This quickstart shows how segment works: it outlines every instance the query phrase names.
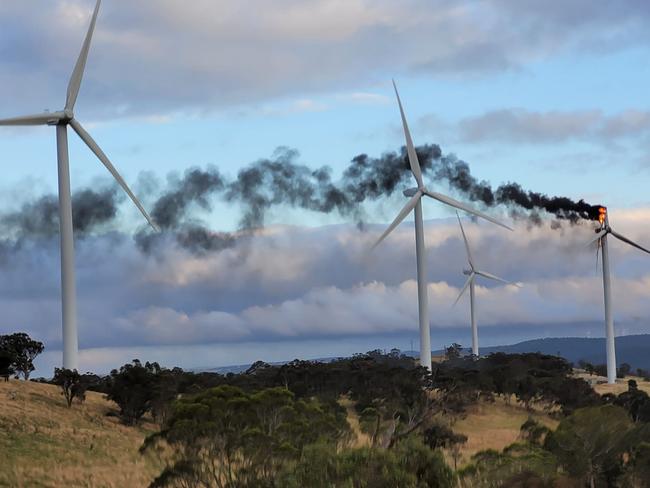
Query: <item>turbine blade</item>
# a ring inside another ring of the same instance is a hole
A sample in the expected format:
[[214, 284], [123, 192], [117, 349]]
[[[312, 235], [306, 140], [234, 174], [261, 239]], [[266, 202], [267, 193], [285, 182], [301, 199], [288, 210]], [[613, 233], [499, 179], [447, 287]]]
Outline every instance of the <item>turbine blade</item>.
[[454, 303], [452, 307], [456, 305], [475, 277], [475, 273], [473, 272], [472, 272], [469, 277], [466, 281], [464, 285]]
[[394, 220], [375, 243], [372, 247], [373, 250], [376, 247], [395, 229], [414, 208], [423, 194], [419, 190], [407, 203], [399, 213]]
[[105, 154], [89, 134], [85, 130], [77, 120], [73, 119], [69, 123], [79, 136], [104, 165], [131, 199], [154, 230], [158, 231], [158, 228], [132, 191]]
[[608, 229], [602, 229], [597, 233], [595, 237], [586, 244], [585, 243], [585, 247], [589, 247], [593, 244], [597, 242], [599, 243], [601, 238], [608, 233]]
[[461, 230], [466, 249], [468, 261], [473, 271], [474, 269], [474, 264], [473, 259], [467, 238], [460, 218], [458, 212], [456, 212], [456, 213]]
[[63, 116], [63, 112], [55, 112], [51, 113], [47, 113], [17, 117], [0, 120], [0, 126], [27, 126], [46, 125], [58, 122]]
[[399, 94], [394, 79], [393, 84], [399, 106], [406, 142], [407, 151], [410, 167], [418, 185], [418, 189], [424, 187], [420, 165], [414, 147], [409, 129], [404, 112]]
[[613, 236], [622, 241], [646, 253], [650, 254], [650, 250], [649, 250], [638, 244], [634, 242], [622, 235], [618, 233], [613, 230], [610, 230], [610, 232]]
[[508, 281], [490, 273], [482, 271], [477, 270], [475, 273], [486, 278], [493, 280], [498, 281], [505, 284], [514, 285], [519, 287], [519, 284]]
[[101, 4], [101, 0], [97, 0], [96, 6], [91, 19], [90, 25], [72, 74], [68, 85], [65, 109], [68, 110], [73, 110], [75, 104], [77, 99], [83, 76], [94, 30], [99, 10]]
[[512, 228], [502, 223], [496, 219], [480, 211], [476, 210], [470, 206], [456, 200], [450, 197], [437, 193], [426, 190], [422, 193], [434, 199], [446, 204], [464, 211], [489, 221], [495, 224], [512, 231]]

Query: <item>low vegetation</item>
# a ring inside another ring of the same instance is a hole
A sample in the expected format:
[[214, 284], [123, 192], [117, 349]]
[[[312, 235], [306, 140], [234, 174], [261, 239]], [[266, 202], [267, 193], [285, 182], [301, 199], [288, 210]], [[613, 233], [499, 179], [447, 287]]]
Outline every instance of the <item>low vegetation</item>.
[[[8, 396], [0, 411], [4, 466], [0, 465], [0, 486], [125, 486], [249, 488], [296, 487], [552, 487], [644, 487], [650, 471], [650, 401], [644, 380], [627, 376], [622, 390], [611, 392], [595, 390], [584, 377], [597, 372], [579, 374], [562, 358], [539, 354], [495, 354], [482, 358], [462, 357], [460, 346], [454, 345], [430, 374], [398, 351], [374, 351], [325, 363], [297, 360], [277, 367], [258, 361], [242, 374], [193, 373], [135, 360], [102, 377], [57, 368], [52, 380], [5, 382], [0, 393]], [[28, 463], [36, 457], [44, 462]]]

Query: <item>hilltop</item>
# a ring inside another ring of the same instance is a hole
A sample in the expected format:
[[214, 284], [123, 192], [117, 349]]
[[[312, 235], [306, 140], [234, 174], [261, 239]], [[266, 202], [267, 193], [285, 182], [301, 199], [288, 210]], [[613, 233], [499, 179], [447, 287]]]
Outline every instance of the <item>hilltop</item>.
[[[605, 338], [568, 338], [545, 338], [525, 341], [512, 345], [480, 348], [482, 356], [493, 352], [502, 352], [507, 354], [540, 352], [540, 353], [560, 356], [575, 364], [582, 360], [595, 364], [602, 364], [606, 363], [605, 350]], [[622, 336], [616, 338], [617, 364], [627, 363], [634, 368], [650, 369], [650, 356], [648, 352], [650, 348], [650, 334]]]

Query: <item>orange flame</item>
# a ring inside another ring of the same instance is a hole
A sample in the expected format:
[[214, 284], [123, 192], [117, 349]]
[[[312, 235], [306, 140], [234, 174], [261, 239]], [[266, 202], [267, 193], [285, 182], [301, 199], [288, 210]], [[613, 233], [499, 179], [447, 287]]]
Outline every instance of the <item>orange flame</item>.
[[598, 219], [600, 224], [602, 225], [605, 223], [607, 212], [607, 208], [605, 207], [600, 207], [599, 210], [599, 217]]

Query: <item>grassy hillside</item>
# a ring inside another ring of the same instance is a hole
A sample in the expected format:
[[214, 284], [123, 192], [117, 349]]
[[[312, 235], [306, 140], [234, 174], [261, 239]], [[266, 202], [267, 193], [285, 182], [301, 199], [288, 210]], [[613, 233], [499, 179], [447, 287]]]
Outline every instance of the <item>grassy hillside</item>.
[[75, 402], [69, 410], [58, 388], [50, 385], [11, 380], [0, 384], [0, 486], [15, 487], [57, 487], [61, 486], [134, 488], [147, 486], [156, 474], [160, 472], [153, 459], [141, 456], [137, 451], [143, 439], [153, 429], [150, 424], [136, 429], [120, 425], [116, 418], [105, 415], [116, 408], [99, 393], [89, 392], [83, 406]]
[[[138, 449], [146, 435], [155, 429], [154, 425], [146, 423], [139, 427], [127, 427], [120, 424], [117, 418], [105, 415], [115, 410], [115, 406], [100, 394], [89, 392], [85, 404], [74, 403], [71, 409], [67, 408], [58, 388], [50, 385], [11, 380], [7, 383], [0, 382], [0, 455], [0, 487], [125, 487], [134, 488], [147, 486], [160, 471], [162, 467], [154, 457], [139, 455]], [[507, 403], [500, 397], [493, 403], [482, 402], [470, 407], [466, 413], [454, 419], [447, 418], [455, 432], [465, 434], [469, 439], [461, 449], [458, 467], [465, 465], [476, 452], [489, 448], [500, 450], [517, 440], [521, 425], [531, 416], [551, 428], [555, 428], [558, 423], [541, 410], [529, 411], [515, 401]], [[348, 420], [356, 437], [355, 446], [368, 445], [368, 436], [361, 432], [358, 417], [349, 398], [342, 398], [341, 403], [348, 411]], [[627, 389], [627, 380], [621, 380], [615, 385], [594, 385], [599, 394], [609, 392], [621, 393]], [[650, 392], [650, 384], [636, 377], [641, 389]], [[453, 466], [452, 452], [446, 452], [447, 461]]]

